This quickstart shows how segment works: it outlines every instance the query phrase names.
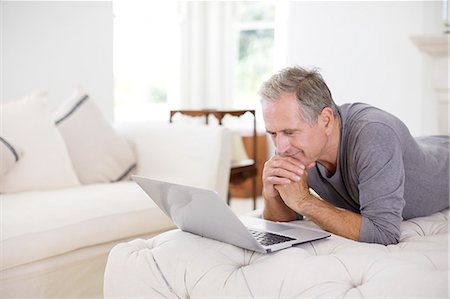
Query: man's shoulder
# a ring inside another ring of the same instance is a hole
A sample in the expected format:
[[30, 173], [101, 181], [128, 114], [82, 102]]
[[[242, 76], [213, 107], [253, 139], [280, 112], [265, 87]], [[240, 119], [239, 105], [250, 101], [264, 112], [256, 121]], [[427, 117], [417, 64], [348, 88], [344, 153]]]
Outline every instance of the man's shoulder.
[[400, 130], [403, 131], [407, 128], [402, 121], [390, 113], [386, 111], [368, 104], [359, 102], [357, 103], [350, 103], [339, 106], [339, 111], [343, 128], [346, 133], [356, 133], [369, 126], [373, 128], [379, 127], [380, 128], [389, 128], [396, 132]]
[[355, 156], [362, 153], [373, 155], [375, 150], [389, 152], [389, 151], [411, 145], [414, 140], [408, 129], [404, 123], [396, 117], [386, 111], [370, 105], [362, 103], [354, 103], [339, 106], [342, 122], [341, 135], [343, 147], [345, 147], [344, 155]]
[[386, 118], [395, 117], [386, 111], [374, 106], [365, 103], [359, 102], [353, 103], [348, 103], [341, 105], [338, 109], [340, 114], [344, 121], [352, 120], [356, 119], [368, 121], [378, 121], [382, 120]]

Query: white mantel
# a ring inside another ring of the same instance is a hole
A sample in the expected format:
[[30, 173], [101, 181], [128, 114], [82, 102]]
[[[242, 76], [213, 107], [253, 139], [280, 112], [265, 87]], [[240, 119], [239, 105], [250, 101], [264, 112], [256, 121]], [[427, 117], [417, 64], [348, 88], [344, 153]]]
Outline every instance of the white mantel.
[[437, 58], [442, 57], [448, 57], [449, 53], [449, 48], [448, 44], [450, 40], [450, 37], [447, 35], [430, 35], [428, 36], [418, 36], [412, 37], [413, 41], [420, 50], [425, 53]]
[[433, 58], [433, 86], [437, 96], [436, 98], [438, 113], [438, 134], [449, 134], [449, 104], [450, 100], [449, 93], [449, 81], [448, 83], [449, 76], [448, 72], [449, 60], [449, 49], [450, 35], [425, 35], [423, 36], [418, 36], [412, 37], [412, 40], [419, 50]]

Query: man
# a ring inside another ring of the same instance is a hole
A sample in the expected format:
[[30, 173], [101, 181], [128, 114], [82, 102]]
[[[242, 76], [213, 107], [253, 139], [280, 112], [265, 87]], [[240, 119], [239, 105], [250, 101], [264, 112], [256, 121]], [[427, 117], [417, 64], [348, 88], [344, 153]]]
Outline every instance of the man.
[[[273, 141], [276, 151], [275, 155], [264, 164], [263, 176], [264, 218], [275, 221], [291, 221], [303, 214], [323, 229], [350, 239], [373, 243], [388, 244], [398, 243], [400, 235], [400, 224], [403, 219], [429, 215], [449, 207], [449, 136], [436, 136], [413, 138], [406, 127], [399, 119], [384, 111], [362, 103], [346, 104], [338, 107], [333, 101], [330, 91], [318, 72], [295, 67], [284, 69], [264, 83], [260, 91], [266, 129]], [[310, 193], [309, 188], [313, 189], [322, 199]]]

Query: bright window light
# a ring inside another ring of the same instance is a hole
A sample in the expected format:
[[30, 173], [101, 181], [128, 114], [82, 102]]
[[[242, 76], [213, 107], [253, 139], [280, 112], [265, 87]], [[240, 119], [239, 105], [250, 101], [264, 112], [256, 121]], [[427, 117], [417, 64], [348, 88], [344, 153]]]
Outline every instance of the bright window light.
[[257, 92], [262, 83], [273, 73], [274, 28], [275, 3], [268, 1], [239, 1], [237, 6], [238, 34], [238, 55], [236, 80], [237, 84], [236, 96], [234, 104], [235, 107], [258, 107], [258, 97]]
[[[177, 107], [184, 100], [180, 93], [180, 74], [185, 74], [188, 68], [197, 66], [181, 61], [182, 41], [191, 38], [181, 36], [181, 29], [183, 2], [173, 1], [113, 0], [114, 18], [114, 115], [116, 121], [168, 121], [170, 107]], [[224, 53], [230, 57], [237, 57], [234, 67], [235, 75], [228, 80], [235, 80], [232, 100], [234, 108], [259, 108], [257, 92], [260, 86], [273, 72], [275, 12], [275, 1], [238, 1], [235, 19], [237, 23], [227, 32], [237, 41], [232, 53]], [[201, 88], [202, 86], [193, 86], [190, 88]], [[203, 16], [206, 22], [209, 16]]]
[[140, 1], [120, 0], [113, 2], [114, 18], [114, 93], [115, 121], [168, 120], [168, 101], [170, 97], [171, 87], [177, 85], [172, 81], [177, 78], [176, 74], [179, 66], [180, 30], [178, 16], [178, 1]]

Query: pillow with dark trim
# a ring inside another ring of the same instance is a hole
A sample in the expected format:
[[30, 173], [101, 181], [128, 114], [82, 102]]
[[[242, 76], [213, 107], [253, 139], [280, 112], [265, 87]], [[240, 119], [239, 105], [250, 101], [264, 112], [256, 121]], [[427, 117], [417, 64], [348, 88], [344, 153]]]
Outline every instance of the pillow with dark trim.
[[11, 144], [7, 139], [0, 136], [0, 176], [6, 173], [18, 162], [21, 157], [23, 153], [22, 149], [18, 147]]
[[[0, 110], [1, 118], [0, 135], [11, 145], [19, 145], [24, 154], [17, 163], [0, 177], [0, 193], [12, 193], [29, 191], [48, 190], [75, 187], [80, 185], [73, 167], [64, 141], [51, 118], [46, 95], [42, 93], [34, 93], [17, 100], [1, 105]], [[7, 156], [2, 150], [2, 160]]]
[[89, 95], [80, 90], [76, 90], [71, 97], [66, 100], [53, 115], [55, 123], [61, 134], [67, 146], [72, 163], [80, 181], [83, 184], [115, 182], [127, 179], [131, 176], [137, 165], [137, 161], [135, 153], [125, 137], [119, 134], [104, 117], [94, 101], [90, 99]]

